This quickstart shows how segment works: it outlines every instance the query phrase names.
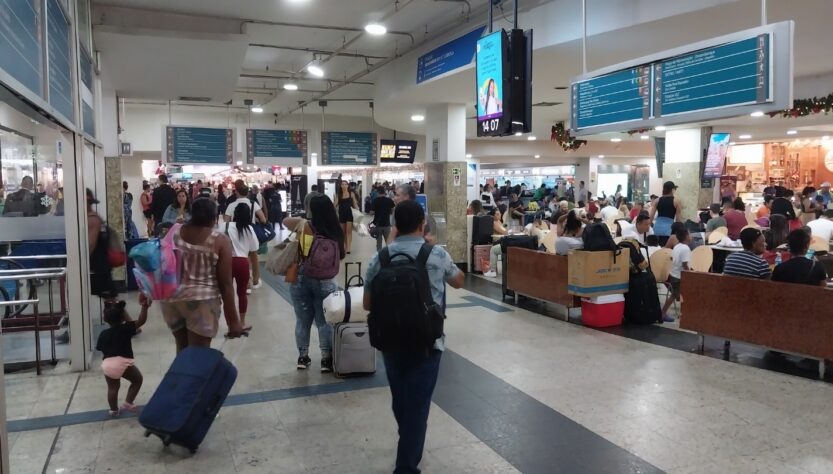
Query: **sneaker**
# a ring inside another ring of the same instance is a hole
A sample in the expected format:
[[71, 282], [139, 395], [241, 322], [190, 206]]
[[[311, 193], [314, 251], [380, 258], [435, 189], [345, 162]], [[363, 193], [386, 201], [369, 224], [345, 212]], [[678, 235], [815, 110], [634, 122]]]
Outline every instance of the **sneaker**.
[[675, 322], [675, 318], [671, 316], [666, 314], [667, 315], [663, 315], [663, 317], [662, 321], [668, 323]]
[[111, 418], [118, 417], [120, 413], [119, 410], [110, 410], [109, 409], [108, 414]]
[[484, 277], [493, 278], [497, 277], [497, 272], [495, 271], [491, 271], [491, 270], [484, 273], [483, 274]]
[[252, 293], [252, 289], [250, 288], [249, 288], [246, 290], [246, 294], [249, 295], [253, 294]]
[[120, 409], [121, 412], [132, 412], [134, 413], [138, 411], [138, 409], [137, 405], [130, 403], [125, 401], [121, 406]]
[[256, 284], [253, 284], [251, 288], [251, 289], [256, 290], [261, 288], [262, 286], [262, 281], [260, 281]]
[[304, 370], [308, 369], [311, 363], [311, 359], [307, 356], [300, 356], [297, 362], [297, 366], [296, 366], [298, 370]]
[[330, 357], [326, 357], [322, 358], [321, 365], [321, 372], [324, 373], [328, 373], [333, 372], [333, 359], [330, 355]]

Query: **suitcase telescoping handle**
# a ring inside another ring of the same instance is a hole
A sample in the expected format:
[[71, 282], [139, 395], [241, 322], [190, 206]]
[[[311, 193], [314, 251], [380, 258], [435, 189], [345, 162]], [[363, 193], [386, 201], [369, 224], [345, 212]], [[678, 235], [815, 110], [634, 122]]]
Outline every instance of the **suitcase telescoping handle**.
[[226, 336], [218, 349], [225, 356], [229, 354], [226, 351], [228, 345], [230, 344], [238, 346], [230, 356], [231, 357], [225, 357], [234, 365], [236, 365], [236, 362], [248, 342], [249, 332], [244, 332], [240, 337], [234, 339], [241, 339], [237, 342], [229, 342], [232, 340]]

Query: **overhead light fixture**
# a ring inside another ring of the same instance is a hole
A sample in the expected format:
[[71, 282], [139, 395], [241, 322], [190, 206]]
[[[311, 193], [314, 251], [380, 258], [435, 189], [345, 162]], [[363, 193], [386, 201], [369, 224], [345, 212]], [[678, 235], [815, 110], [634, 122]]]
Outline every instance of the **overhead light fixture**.
[[468, 153], [464, 156], [466, 156], [466, 158], [472, 158], [473, 155], [470, 153]]
[[789, 130], [785, 133], [788, 135], [796, 135], [798, 132], [795, 130]]
[[753, 137], [749, 134], [742, 134], [738, 136], [739, 139], [744, 140], [750, 139]]
[[665, 131], [666, 129], [666, 127], [661, 125], [654, 128], [656, 129], [654, 130], [659, 131]]
[[311, 64], [307, 66], [307, 71], [312, 75], [316, 77], [323, 77], [325, 73], [323, 69], [315, 63]]
[[537, 140], [537, 137], [535, 136], [531, 136], [527, 137], [528, 142], [529, 141], [533, 141]]
[[256, 113], [263, 113], [263, 108], [258, 106], [251, 108], [251, 112]]
[[605, 158], [605, 155], [599, 155], [598, 158], [603, 159]]
[[384, 25], [376, 23], [369, 23], [363, 28], [367, 33], [375, 36], [379, 36], [387, 34], [387, 29]]
[[750, 114], [751, 117], [760, 117], [764, 116], [764, 112], [760, 111], [755, 111]]
[[288, 91], [297, 91], [299, 87], [298, 86], [297, 84], [291, 83], [287, 83], [285, 84], [284, 84], [283, 88]]
[[729, 146], [735, 146], [736, 144], [736, 142], [729, 142]]
[[535, 154], [537, 155], [534, 155], [535, 160], [536, 159], [540, 159], [541, 155], [539, 154]]
[[425, 116], [420, 114], [415, 114], [411, 116], [411, 120], [415, 122], [421, 122], [425, 120]]
[[523, 135], [523, 133], [521, 132], [516, 132], [514, 135], [517, 137], [519, 137]]
[[642, 140], [646, 140], [650, 139], [650, 136], [648, 135], [641, 135], [640, 138]]
[[241, 161], [237, 161], [236, 164], [238, 166], [242, 166], [243, 164], [243, 162]]
[[826, 141], [830, 140], [830, 136], [829, 135], [825, 135], [824, 137], [823, 135], [821, 139], [824, 141]]
[[611, 142], [617, 143], [622, 141], [622, 139], [617, 137], [615, 137], [610, 139]]

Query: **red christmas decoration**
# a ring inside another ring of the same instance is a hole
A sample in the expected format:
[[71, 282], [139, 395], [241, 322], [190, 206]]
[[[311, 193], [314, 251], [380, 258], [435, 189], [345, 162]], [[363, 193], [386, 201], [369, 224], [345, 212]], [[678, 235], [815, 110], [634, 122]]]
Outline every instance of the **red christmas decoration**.
[[575, 151], [588, 142], [585, 140], [580, 140], [573, 137], [569, 130], [567, 130], [563, 122], [557, 122], [551, 129], [551, 141], [555, 141], [565, 151]]

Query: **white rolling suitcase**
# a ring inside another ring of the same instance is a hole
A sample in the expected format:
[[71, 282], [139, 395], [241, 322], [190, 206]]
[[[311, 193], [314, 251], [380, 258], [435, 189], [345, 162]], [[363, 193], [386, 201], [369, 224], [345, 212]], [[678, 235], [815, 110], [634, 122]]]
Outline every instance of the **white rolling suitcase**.
[[333, 363], [335, 376], [340, 377], [371, 375], [376, 372], [376, 349], [371, 346], [368, 325], [365, 318], [365, 322], [350, 322], [352, 304], [350, 288], [348, 281], [348, 291], [343, 291], [344, 305], [344, 315], [342, 321], [334, 325]]

